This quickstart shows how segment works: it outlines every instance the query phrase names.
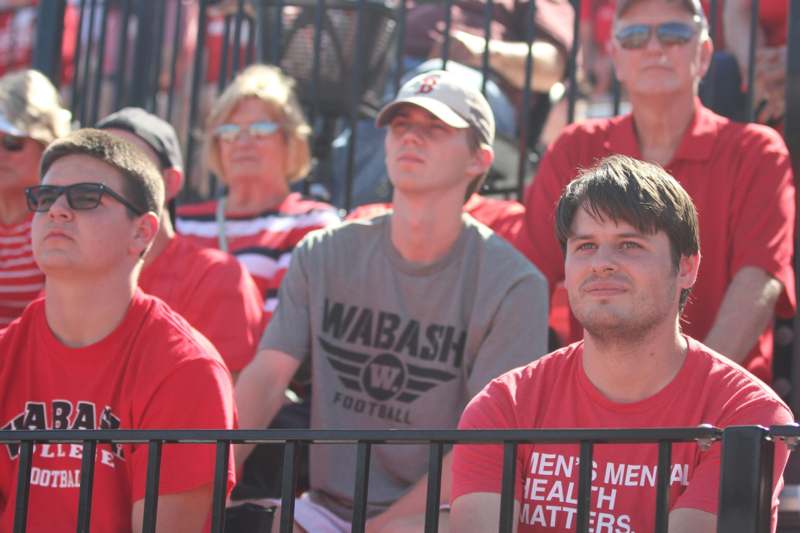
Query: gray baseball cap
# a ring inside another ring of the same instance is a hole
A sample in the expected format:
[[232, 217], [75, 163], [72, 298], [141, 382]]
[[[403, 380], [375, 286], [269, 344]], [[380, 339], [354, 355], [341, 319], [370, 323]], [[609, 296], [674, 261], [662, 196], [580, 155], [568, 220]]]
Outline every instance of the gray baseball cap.
[[485, 97], [468, 83], [464, 83], [457, 74], [441, 70], [437, 70], [421, 74], [411, 79], [402, 86], [395, 99], [382, 108], [376, 119], [377, 127], [383, 127], [388, 124], [399, 108], [405, 104], [411, 104], [423, 108], [450, 126], [459, 129], [474, 127], [480, 136], [481, 142], [491, 146], [494, 140], [495, 130], [495, 122], [493, 113]]

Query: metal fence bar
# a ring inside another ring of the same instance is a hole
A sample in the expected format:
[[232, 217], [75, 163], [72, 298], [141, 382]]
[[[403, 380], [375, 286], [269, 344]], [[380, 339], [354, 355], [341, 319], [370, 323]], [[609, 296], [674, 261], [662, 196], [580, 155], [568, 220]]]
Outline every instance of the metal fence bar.
[[156, 28], [155, 43], [155, 47], [153, 55], [152, 80], [151, 88], [152, 92], [150, 102], [150, 110], [157, 114], [158, 106], [158, 97], [160, 90], [160, 84], [163, 55], [163, 48], [165, 37], [165, 33], [167, 13], [167, 0], [161, 0], [159, 14]]
[[89, 533], [90, 529], [91, 508], [94, 479], [95, 460], [97, 444], [97, 440], [87, 440], [83, 442], [80, 481], [77, 522], [77, 533]]
[[774, 446], [771, 440], [767, 439], [767, 429], [756, 426], [728, 427], [723, 434], [719, 508], [730, 510], [718, 516], [717, 529], [718, 533], [746, 533], [770, 530], [770, 501], [772, 485], [772, 467]]
[[751, 0], [751, 6], [750, 29], [749, 41], [747, 81], [746, 118], [748, 122], [753, 122], [755, 118], [754, 97], [754, 93], [755, 71], [756, 67], [755, 62], [756, 40], [756, 35], [758, 22], [759, 4], [759, 0]]
[[576, 531], [579, 533], [589, 533], [591, 499], [592, 493], [591, 488], [593, 443], [590, 441], [582, 441], [580, 444], [580, 458], [578, 488], [578, 502], [576, 522]]
[[160, 467], [162, 452], [162, 442], [159, 440], [152, 440], [148, 442], [148, 459], [146, 475], [146, 490], [143, 515], [143, 532], [148, 533], [155, 533], [157, 521], [158, 500], [159, 490]]
[[74, 52], [73, 63], [73, 75], [71, 93], [71, 103], [70, 108], [73, 113], [73, 117], [75, 117], [75, 113], [78, 107], [79, 101], [80, 60], [82, 49], [82, 41], [81, 37], [84, 24], [84, 17], [87, 0], [80, 0], [80, 4]]
[[106, 41], [109, 13], [109, 7], [108, 2], [103, 2], [102, 9], [100, 36], [98, 45], [96, 74], [94, 80], [93, 94], [91, 111], [88, 124], [93, 126], [98, 121], [101, 102], [101, 94], [104, 71], [104, 61], [106, 46]]
[[242, 23], [244, 19], [244, 0], [238, 0], [237, 11], [235, 16], [234, 33], [234, 52], [232, 58], [232, 72], [231, 79], [240, 71]]
[[193, 66], [188, 129], [188, 137], [185, 144], [186, 150], [184, 159], [186, 168], [185, 171], [187, 177], [192, 175], [195, 148], [197, 143], [197, 133], [200, 96], [203, 80], [204, 70], [203, 57], [207, 20], [207, 8], [210, 0], [199, 0], [199, 8], [195, 53], [193, 62]]
[[280, 533], [292, 533], [293, 529], [295, 500], [296, 474], [296, 457], [298, 446], [298, 442], [294, 441], [287, 441], [284, 446], [284, 452], [282, 478], [282, 485]]
[[231, 17], [227, 15], [224, 18], [224, 24], [222, 44], [217, 84], [217, 92], [218, 94], [222, 92], [227, 84], [229, 70], [228, 65], [231, 45], [230, 41]]
[[445, 4], [446, 4], [444, 24], [443, 40], [441, 59], [442, 57], [442, 69], [446, 70], [449, 57], [450, 35], [452, 27], [452, 14], [453, 0], [446, 0]]
[[395, 69], [393, 83], [393, 95], [399, 91], [404, 73], [404, 61], [405, 33], [407, 14], [407, 9], [406, 0], [399, 0], [397, 19], [397, 46], [395, 50]]
[[425, 533], [434, 533], [438, 532], [442, 468], [443, 450], [443, 445], [441, 442], [433, 443], [429, 446], [429, 453], [428, 476], [426, 505], [425, 520]]
[[132, 0], [121, 0], [122, 4], [122, 14], [120, 32], [118, 36], [118, 52], [116, 61], [117, 69], [115, 82], [116, 82], [113, 110], [119, 109], [123, 106], [126, 90], [127, 70], [126, 72], [128, 44], [128, 29], [130, 20], [132, 13]]
[[482, 94], [486, 95], [486, 85], [488, 80], [490, 69], [490, 53], [491, 25], [493, 18], [493, 0], [486, 0], [484, 8], [484, 28], [483, 26], [485, 44], [482, 56], [482, 60], [481, 69], [482, 73], [481, 90]]
[[215, 474], [214, 479], [212, 503], [212, 516], [211, 529], [212, 533], [224, 533], [225, 525], [225, 513], [227, 490], [227, 484], [229, 464], [230, 446], [230, 441], [223, 440], [217, 442], [216, 447]]
[[358, 442], [357, 447], [356, 472], [356, 481], [353, 501], [354, 507], [353, 512], [352, 533], [364, 533], [367, 516], [367, 502], [369, 479], [371, 448], [371, 444], [367, 442]]
[[513, 531], [514, 519], [514, 505], [516, 478], [517, 442], [504, 442], [503, 469], [501, 485], [501, 495], [500, 508], [499, 527], [498, 531], [501, 533], [510, 533]]
[[170, 65], [170, 81], [168, 91], [166, 116], [168, 122], [172, 123], [174, 111], [175, 89], [177, 74], [177, 66], [180, 53], [181, 43], [182, 15], [183, 17], [183, 2], [178, 1], [175, 5], [175, 22], [173, 27], [172, 54]]
[[516, 191], [517, 199], [523, 199], [525, 181], [528, 174], [528, 162], [527, 153], [530, 142], [529, 138], [531, 125], [529, 119], [533, 97], [531, 83], [534, 66], [532, 45], [535, 39], [536, 32], [534, 23], [536, 14], [536, 2], [529, 2], [526, 19], [526, 42], [528, 46], [525, 65], [525, 79], [522, 98], [522, 112], [518, 115], [521, 119], [518, 127], [519, 133], [519, 156], [517, 170], [517, 184]]
[[580, 38], [580, 22], [581, 4], [582, 0], [571, 0], [574, 9], [573, 30], [573, 43], [569, 53], [568, 70], [569, 68], [568, 85], [568, 107], [567, 120], [568, 124], [574, 123], [575, 117], [575, 111], [577, 95], [577, 67]]
[[356, 58], [353, 64], [353, 68], [350, 99], [349, 127], [351, 132], [348, 144], [345, 189], [344, 209], [348, 211], [352, 208], [353, 183], [355, 168], [355, 151], [357, 144], [357, 125], [359, 117], [359, 102], [364, 72], [366, 48], [365, 44], [366, 32], [364, 27], [365, 21], [365, 10], [367, 6], [366, 0], [357, 0], [356, 46]]
[[27, 524], [27, 519], [30, 490], [30, 482], [32, 463], [33, 447], [35, 443], [31, 440], [20, 442], [17, 487], [15, 504], [14, 527], [14, 533], [25, 533]]
[[[784, 124], [784, 138], [788, 146], [793, 167], [795, 185], [800, 177], [800, 0], [789, 0], [789, 10], [787, 52], [787, 66], [785, 96], [786, 100]], [[791, 389], [791, 405], [796, 413], [800, 407], [800, 352], [800, 318], [800, 314], [795, 313], [793, 320], [793, 326], [794, 340], [792, 348], [791, 380], [793, 385]], [[797, 294], [800, 297], [800, 253], [794, 253], [794, 266]], [[796, 220], [795, 243], [795, 250], [800, 250], [798, 243], [800, 235], [796, 228], [800, 226], [800, 216]], [[796, 199], [796, 206], [800, 206], [800, 194]]]
[[[79, 121], [81, 125], [85, 125], [87, 116], [87, 107], [90, 96], [89, 92], [90, 84], [89, 86], [91, 69], [93, 44], [93, 38], [95, 22], [96, 0], [91, 0], [89, 7], [89, 22], [87, 35], [87, 39], [81, 87], [81, 95], [79, 109]], [[102, 68], [102, 64], [98, 64], [98, 71]]]
[[656, 488], [656, 510], [654, 530], [657, 533], [667, 533], [668, 529], [669, 499], [669, 489], [671, 474], [671, 443], [662, 441], [659, 446]]
[[66, 8], [66, 0], [40, 0], [37, 10], [36, 19], [36, 38], [32, 58], [32, 67], [46, 75], [57, 88], [60, 84], [61, 70], [61, 47], [63, 39], [63, 21]]

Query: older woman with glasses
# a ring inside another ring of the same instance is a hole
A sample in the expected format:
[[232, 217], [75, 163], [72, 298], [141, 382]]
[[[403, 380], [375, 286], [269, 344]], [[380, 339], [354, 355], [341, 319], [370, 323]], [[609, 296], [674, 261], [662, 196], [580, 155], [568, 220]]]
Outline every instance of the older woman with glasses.
[[44, 277], [33, 259], [30, 238], [32, 214], [26, 204], [25, 189], [39, 184], [39, 161], [46, 146], [52, 141], [69, 133], [71, 113], [61, 106], [57, 90], [45, 76], [35, 70], [25, 70], [8, 74], [0, 78], [0, 328], [4, 328], [22, 313], [27, 304], [37, 296], [44, 287]]
[[239, 74], [218, 99], [211, 111], [207, 127], [206, 150], [208, 165], [226, 187], [226, 192], [220, 199], [179, 208], [176, 226], [178, 231], [203, 245], [218, 248], [234, 254], [252, 274], [264, 296], [268, 317], [277, 305], [277, 290], [288, 265], [293, 248], [307, 232], [339, 222], [339, 216], [333, 207], [324, 203], [303, 199], [300, 194], [290, 192], [290, 184], [303, 178], [309, 170], [311, 159], [308, 139], [310, 130], [293, 89], [294, 82], [274, 66], [253, 65]]

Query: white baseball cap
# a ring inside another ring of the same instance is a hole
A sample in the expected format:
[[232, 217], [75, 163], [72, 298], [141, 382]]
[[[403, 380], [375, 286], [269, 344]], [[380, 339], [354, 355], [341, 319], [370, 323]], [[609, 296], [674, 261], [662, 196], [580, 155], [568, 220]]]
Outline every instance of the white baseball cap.
[[389, 123], [401, 105], [410, 104], [423, 108], [451, 127], [462, 129], [472, 126], [478, 132], [482, 142], [491, 146], [494, 140], [495, 124], [493, 113], [485, 97], [468, 83], [464, 82], [458, 74], [441, 70], [435, 70], [418, 75], [404, 84], [393, 101], [383, 107], [377, 116], [376, 123], [378, 127], [384, 127]]

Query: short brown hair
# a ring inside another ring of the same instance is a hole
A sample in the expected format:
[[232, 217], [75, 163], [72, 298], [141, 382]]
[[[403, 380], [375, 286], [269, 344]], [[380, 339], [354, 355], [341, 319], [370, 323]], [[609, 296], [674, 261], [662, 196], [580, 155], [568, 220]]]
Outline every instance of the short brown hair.
[[160, 172], [145, 154], [133, 145], [104, 131], [84, 127], [50, 144], [44, 152], [40, 164], [40, 176], [43, 178], [53, 163], [64, 157], [72, 155], [84, 155], [101, 161], [118, 171], [123, 179], [123, 195], [143, 212], [152, 212], [159, 216], [164, 202], [164, 185]]
[[[677, 268], [681, 257], [697, 255], [700, 249], [697, 211], [689, 195], [676, 179], [659, 166], [620, 155], [614, 155], [600, 161], [593, 167], [580, 173], [578, 177], [567, 185], [558, 202], [555, 218], [556, 236], [564, 252], [568, 238], [573, 235], [572, 225], [578, 209], [585, 209], [592, 217], [601, 218], [607, 217], [616, 222], [622, 220], [645, 234], [653, 234], [663, 230], [669, 239], [673, 264]], [[688, 297], [689, 289], [681, 291], [680, 306], [682, 311]]]

